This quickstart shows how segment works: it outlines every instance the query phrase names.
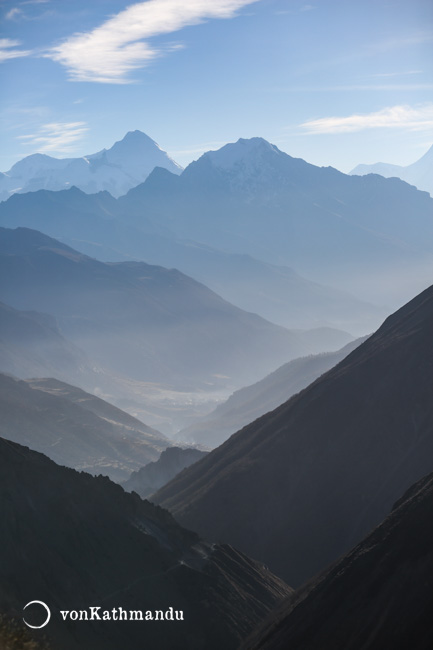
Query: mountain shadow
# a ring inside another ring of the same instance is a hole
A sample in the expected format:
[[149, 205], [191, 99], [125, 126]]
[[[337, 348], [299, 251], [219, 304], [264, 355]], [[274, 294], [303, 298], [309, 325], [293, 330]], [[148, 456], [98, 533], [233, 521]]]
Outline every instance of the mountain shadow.
[[325, 572], [297, 591], [289, 601], [270, 617], [264, 626], [242, 646], [242, 650], [285, 650], [289, 648], [301, 648], [305, 650], [406, 650], [429, 650], [433, 644], [433, 622], [431, 614], [433, 605], [433, 520], [431, 515], [433, 507], [433, 475], [429, 474], [411, 487], [395, 505], [391, 514], [357, 546]]

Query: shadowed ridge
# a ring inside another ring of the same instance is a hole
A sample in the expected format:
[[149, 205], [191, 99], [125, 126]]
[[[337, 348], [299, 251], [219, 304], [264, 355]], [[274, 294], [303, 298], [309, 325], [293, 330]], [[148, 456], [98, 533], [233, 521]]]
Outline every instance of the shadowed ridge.
[[292, 584], [298, 586], [350, 548], [385, 516], [398, 496], [414, 482], [433, 469], [433, 350], [431, 336], [433, 329], [433, 288], [430, 287], [387, 320], [377, 332], [336, 366], [286, 403], [247, 426], [154, 495], [155, 501], [170, 509], [182, 523], [208, 536], [215, 534], [262, 561]]
[[431, 614], [433, 603], [433, 520], [431, 516], [433, 505], [433, 473], [414, 484], [395, 504], [391, 514], [366, 538], [330, 568], [301, 588], [282, 606], [242, 646], [242, 650], [286, 650], [290, 648], [301, 648], [307, 650], [381, 650], [388, 648], [395, 650], [430, 650], [433, 642], [433, 624]]

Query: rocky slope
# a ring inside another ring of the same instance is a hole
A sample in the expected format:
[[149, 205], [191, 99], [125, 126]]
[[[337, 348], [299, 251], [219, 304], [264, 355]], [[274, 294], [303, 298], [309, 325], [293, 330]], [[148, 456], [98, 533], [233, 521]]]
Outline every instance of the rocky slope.
[[[0, 439], [0, 490], [2, 557], [0, 568], [0, 611], [10, 617], [21, 618], [24, 605], [37, 598], [47, 604], [52, 613], [50, 622], [35, 637], [47, 636], [54, 648], [105, 650], [156, 648], [235, 650], [242, 638], [291, 590], [281, 580], [231, 547], [208, 544], [179, 526], [167, 512], [126, 492], [106, 478], [97, 478], [58, 466], [46, 457], [19, 445]], [[100, 608], [99, 613], [123, 610], [163, 611], [183, 612], [183, 620], [64, 621], [59, 611], [86, 610], [91, 606]], [[27, 621], [33, 625], [40, 612], [29, 607]]]

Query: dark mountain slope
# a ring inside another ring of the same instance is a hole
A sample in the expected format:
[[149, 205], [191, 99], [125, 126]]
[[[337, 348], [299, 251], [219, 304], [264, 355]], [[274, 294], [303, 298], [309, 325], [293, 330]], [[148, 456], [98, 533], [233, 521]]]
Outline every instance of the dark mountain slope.
[[[0, 489], [2, 557], [0, 568], [0, 611], [21, 618], [24, 605], [35, 598], [47, 603], [52, 613], [51, 622], [40, 631], [52, 640], [53, 646], [67, 650], [108, 650], [154, 648], [170, 648], [174, 650], [235, 649], [241, 640], [290, 590], [281, 580], [230, 547], [209, 545], [179, 526], [167, 512], [125, 491], [105, 478], [98, 478], [57, 466], [43, 455], [2, 439], [0, 443]], [[166, 611], [169, 607], [184, 612], [184, 621], [63, 622], [59, 610], [87, 609], [91, 606], [101, 607], [100, 613], [121, 607], [125, 610]]]
[[[52, 380], [19, 381], [0, 373], [0, 409], [2, 416], [0, 424], [0, 435], [21, 444], [30, 445], [34, 449], [44, 453], [57, 463], [96, 474], [104, 474], [117, 481], [126, 480], [131, 472], [158, 458], [160, 454], [170, 443], [164, 435], [111, 405], [75, 387]], [[79, 398], [75, 400], [69, 396], [74, 394]]]
[[173, 512], [179, 521], [204, 534], [233, 543], [268, 565], [292, 584], [299, 585], [350, 548], [386, 515], [395, 499], [410, 485], [433, 468], [433, 286], [386, 320], [376, 333], [335, 367], [307, 388], [274, 411], [265, 415], [246, 427], [162, 489], [154, 498]]
[[102, 263], [78, 253], [72, 249], [36, 231], [19, 228], [15, 230], [0, 229], [0, 277], [4, 278], [0, 285], [0, 298], [19, 309], [36, 309], [52, 313], [58, 319], [64, 333], [99, 365], [137, 380], [170, 383], [186, 388], [199, 385], [207, 387], [223, 382], [236, 386], [258, 378], [285, 360], [307, 353], [338, 347], [350, 340], [351, 336], [334, 331], [291, 332], [232, 306], [204, 286], [177, 271], [140, 263]]
[[433, 645], [433, 620], [431, 614], [433, 606], [433, 475], [431, 474], [413, 486], [395, 505], [393, 511], [380, 526], [331, 568], [295, 593], [286, 606], [282, 606], [277, 613], [269, 618], [269, 622], [243, 646], [243, 650], [286, 650], [290, 648], [306, 650], [406, 650], [430, 650]]
[[353, 350], [360, 345], [363, 339], [357, 339], [336, 352], [324, 353], [295, 359], [282, 366], [255, 384], [240, 389], [232, 394], [228, 400], [217, 406], [214, 411], [178, 433], [176, 437], [180, 440], [191, 441], [214, 448], [221, 444], [231, 435], [262, 415], [276, 408], [338, 363]]

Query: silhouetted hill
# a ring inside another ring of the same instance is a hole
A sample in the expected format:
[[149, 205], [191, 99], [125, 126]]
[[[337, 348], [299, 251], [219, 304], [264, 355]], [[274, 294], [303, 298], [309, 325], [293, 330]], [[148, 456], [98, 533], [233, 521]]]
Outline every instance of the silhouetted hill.
[[168, 448], [162, 452], [158, 460], [147, 464], [147, 465], [132, 473], [128, 480], [122, 483], [122, 487], [129, 492], [133, 491], [143, 498], [147, 497], [167, 483], [185, 468], [196, 462], [205, 456], [208, 452], [192, 448], [182, 448], [173, 446]]
[[0, 435], [44, 453], [57, 463], [96, 474], [104, 474], [117, 481], [125, 480], [131, 472], [158, 458], [161, 453], [171, 442], [162, 434], [106, 402], [75, 387], [50, 379], [22, 381], [0, 374], [0, 410], [2, 414], [0, 425]]
[[203, 285], [177, 271], [135, 262], [115, 263], [102, 263], [79, 253], [59, 242], [32, 230], [19, 228], [15, 230], [0, 229], [0, 273], [3, 280], [0, 285], [0, 298], [18, 309], [46, 311], [57, 318], [65, 335], [88, 354], [96, 363], [112, 372], [141, 381], [164, 382], [187, 388], [201, 386], [225, 385], [238, 386], [259, 378], [286, 360], [300, 355], [339, 347], [352, 338], [345, 333], [334, 330], [290, 331], [272, 324], [253, 314], [245, 312], [226, 302]]
[[433, 520], [431, 515], [433, 508], [433, 475], [431, 474], [411, 487], [395, 505], [391, 514], [365, 539], [327, 571], [302, 588], [268, 620], [261, 630], [257, 632], [242, 646], [243, 650], [285, 650], [290, 647], [305, 650], [409, 650], [429, 650], [433, 645], [433, 620], [431, 615], [433, 604]]
[[299, 585], [349, 549], [387, 514], [392, 504], [406, 488], [433, 469], [433, 350], [431, 334], [433, 330], [433, 288], [432, 286], [387, 319], [379, 330], [335, 367], [286, 403], [247, 426], [163, 488], [152, 498], [172, 511], [179, 521], [203, 534], [232, 543], [266, 564], [294, 585]]
[[[19, 445], [0, 439], [0, 489], [2, 557], [0, 568], [0, 611], [21, 619], [24, 605], [35, 599], [45, 602], [52, 611], [51, 621], [40, 632], [51, 640], [53, 646], [67, 650], [108, 650], [153, 648], [200, 649], [218, 650], [222, 648], [235, 649], [241, 640], [290, 590], [281, 580], [231, 547], [214, 545], [201, 541], [198, 536], [180, 527], [168, 513], [133, 494], [129, 494], [106, 478], [96, 477], [57, 466], [46, 457]], [[154, 617], [157, 610], [183, 612], [184, 621], [63, 621], [60, 611], [89, 610], [90, 606], [97, 607], [100, 616], [114, 609], [150, 611]], [[29, 622], [36, 625], [29, 610]]]
[[176, 436], [178, 440], [195, 442], [213, 448], [221, 444], [231, 435], [264, 414], [278, 407], [293, 395], [307, 386], [328, 370], [338, 363], [353, 350], [361, 344], [364, 339], [357, 339], [336, 352], [324, 353], [296, 359], [285, 364], [255, 384], [240, 389], [232, 394], [228, 400], [219, 405], [208, 415], [198, 419], [195, 423], [180, 431]]

